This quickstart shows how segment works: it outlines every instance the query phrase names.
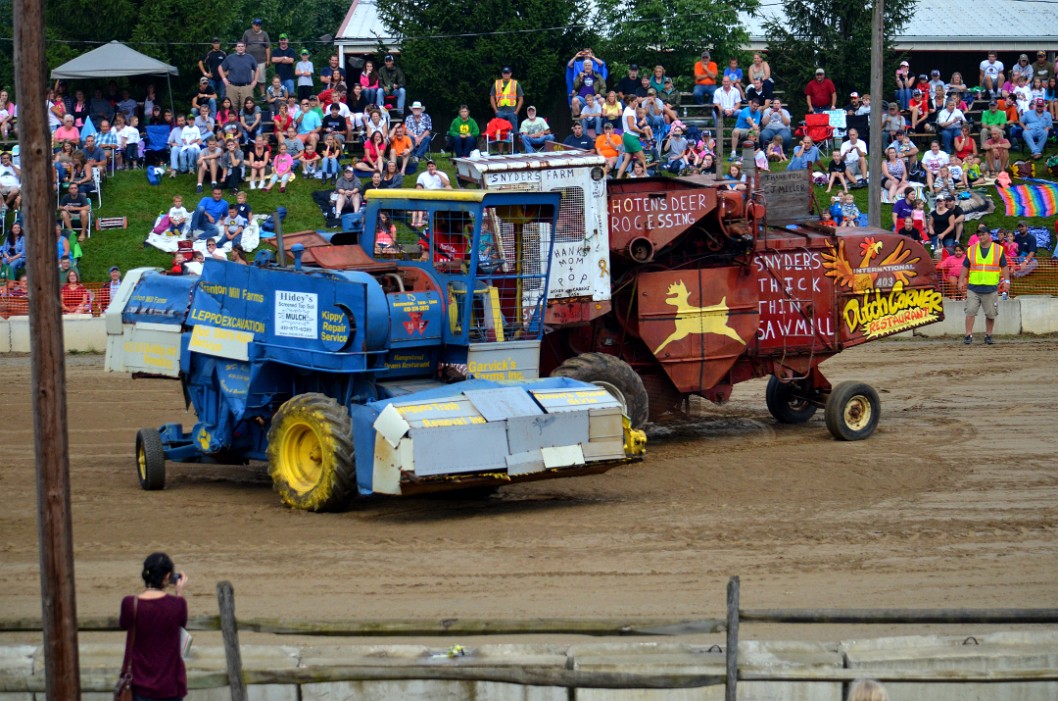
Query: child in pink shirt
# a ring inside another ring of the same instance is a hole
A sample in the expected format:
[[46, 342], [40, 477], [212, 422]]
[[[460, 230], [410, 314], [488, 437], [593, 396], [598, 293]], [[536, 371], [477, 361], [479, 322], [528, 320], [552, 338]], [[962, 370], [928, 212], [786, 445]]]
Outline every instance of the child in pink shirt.
[[273, 161], [273, 173], [268, 185], [264, 189], [270, 191], [277, 181], [280, 182], [280, 186], [279, 191], [285, 194], [286, 184], [292, 176], [293, 159], [287, 152], [287, 148], [286, 144], [280, 144], [278, 148], [278, 152]]

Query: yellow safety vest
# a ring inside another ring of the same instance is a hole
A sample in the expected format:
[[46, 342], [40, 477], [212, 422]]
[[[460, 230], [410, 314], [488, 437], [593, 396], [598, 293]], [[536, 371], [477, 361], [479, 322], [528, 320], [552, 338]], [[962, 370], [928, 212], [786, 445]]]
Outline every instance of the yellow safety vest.
[[980, 244], [976, 244], [971, 248], [969, 256], [970, 260], [970, 270], [968, 280], [968, 285], [998, 286], [1001, 276], [1000, 262], [1002, 253], [999, 245], [993, 241], [987, 253], [983, 253]]
[[514, 107], [517, 103], [517, 89], [518, 85], [516, 80], [511, 79], [505, 89], [502, 84], [502, 80], [495, 81], [494, 91], [497, 98], [497, 105], [501, 107]]

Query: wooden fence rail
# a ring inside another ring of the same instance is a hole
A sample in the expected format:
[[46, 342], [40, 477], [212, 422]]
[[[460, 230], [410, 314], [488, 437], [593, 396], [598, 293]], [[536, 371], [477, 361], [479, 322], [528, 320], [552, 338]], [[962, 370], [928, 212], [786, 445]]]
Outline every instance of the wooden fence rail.
[[[230, 685], [233, 701], [245, 701], [246, 685], [339, 682], [431, 680], [504, 683], [571, 688], [630, 689], [688, 689], [725, 684], [725, 699], [737, 699], [737, 682], [847, 682], [866, 677], [885, 682], [960, 683], [1058, 682], [1058, 668], [1043, 668], [990, 670], [853, 668], [839, 669], [822, 667], [784, 668], [771, 671], [739, 670], [738, 653], [739, 628], [742, 622], [794, 624], [1058, 624], [1058, 609], [789, 609], [741, 610], [739, 577], [731, 577], [727, 585], [727, 620], [621, 622], [612, 620], [543, 619], [511, 620], [372, 621], [320, 622], [235, 617], [234, 593], [228, 581], [217, 584], [219, 616], [200, 616], [189, 620], [188, 630], [219, 630], [223, 631], [227, 671], [191, 671], [188, 675], [189, 688], [204, 689]], [[427, 661], [383, 659], [352, 665], [243, 670], [237, 629], [269, 633], [359, 637], [554, 634], [602, 636], [711, 634], [725, 631], [724, 670], [716, 674], [668, 671], [652, 674], [595, 671], [558, 667], [509, 666], [471, 657]], [[44, 692], [46, 679], [40, 673], [23, 678], [7, 675], [0, 678], [0, 692]], [[39, 618], [0, 618], [0, 632], [39, 632], [42, 624]], [[82, 690], [102, 693], [112, 689], [114, 674], [93, 672], [82, 675]], [[83, 632], [118, 631], [116, 617], [79, 618], [78, 629]]]

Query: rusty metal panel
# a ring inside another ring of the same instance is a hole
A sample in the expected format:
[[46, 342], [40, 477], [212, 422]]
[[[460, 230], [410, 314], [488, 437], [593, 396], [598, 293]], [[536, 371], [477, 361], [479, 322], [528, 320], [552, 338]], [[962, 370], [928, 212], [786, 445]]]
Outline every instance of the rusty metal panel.
[[639, 275], [638, 318], [641, 337], [680, 392], [692, 392], [718, 384], [756, 335], [759, 321], [758, 298], [753, 279], [739, 265], [713, 268], [645, 273]]
[[698, 224], [717, 207], [717, 191], [711, 187], [698, 187], [676, 179], [643, 179], [638, 181], [613, 182], [609, 184], [610, 246], [614, 252], [627, 252], [637, 240], [646, 239], [655, 251], [661, 251], [689, 229]]

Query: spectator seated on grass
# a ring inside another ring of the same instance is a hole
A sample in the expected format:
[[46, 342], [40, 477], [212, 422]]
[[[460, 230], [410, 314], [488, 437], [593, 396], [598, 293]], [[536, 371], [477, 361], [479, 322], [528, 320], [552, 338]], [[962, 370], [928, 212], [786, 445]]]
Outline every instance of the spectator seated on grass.
[[[360, 211], [363, 187], [359, 179], [355, 174], [353, 166], [346, 166], [341, 177], [337, 179], [334, 192], [334, 205], [332, 213], [334, 219], [339, 219], [346, 211], [355, 212]], [[381, 182], [381, 174], [374, 172], [378, 175]]]
[[850, 188], [857, 188], [866, 186], [867, 164], [867, 144], [860, 137], [857, 129], [849, 129], [847, 140], [842, 143], [840, 151], [845, 161]]
[[806, 135], [801, 140], [794, 148], [787, 170], [811, 170], [815, 164], [820, 161], [821, 155], [818, 148], [814, 143], [811, 137]]
[[199, 153], [197, 164], [197, 178], [196, 193], [203, 193], [203, 180], [206, 174], [209, 174], [211, 187], [217, 187], [221, 158], [224, 154], [224, 150], [217, 141], [212, 134], [207, 138], [206, 148]]
[[198, 238], [216, 238], [219, 234], [219, 223], [228, 212], [228, 204], [223, 198], [223, 190], [219, 187], [212, 187], [210, 197], [203, 197], [199, 202], [192, 216], [190, 224], [190, 234], [199, 232], [203, 235]]
[[16, 221], [11, 226], [5, 239], [0, 247], [0, 280], [8, 281], [18, 279], [24, 271], [26, 263], [25, 250], [26, 241], [21, 223]]
[[934, 179], [940, 172], [941, 168], [950, 164], [950, 157], [948, 153], [941, 151], [939, 142], [935, 140], [930, 143], [930, 149], [922, 155], [921, 164], [926, 173], [926, 179], [925, 183], [928, 188], [932, 189]]
[[[264, 188], [271, 161], [271, 150], [264, 136], [258, 136], [255, 140], [253, 146], [247, 151], [246, 162], [249, 172], [249, 186], [251, 190]], [[292, 127], [289, 131], [294, 131]]]
[[76, 217], [80, 230], [78, 241], [83, 242], [87, 235], [90, 218], [91, 205], [86, 196], [80, 192], [76, 184], [71, 184], [66, 194], [61, 198], [59, 207], [64, 226], [68, 229], [73, 229], [72, 222]]
[[1038, 248], [1036, 239], [1028, 229], [1027, 222], [1023, 220], [1018, 222], [1012, 241], [1017, 245], [1016, 255], [1012, 258], [1012, 263], [1017, 263], [1017, 268], [1013, 273], [1013, 277], [1024, 277], [1036, 270], [1038, 266], [1037, 253]]

